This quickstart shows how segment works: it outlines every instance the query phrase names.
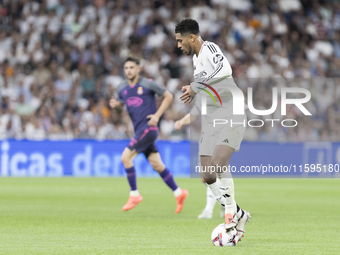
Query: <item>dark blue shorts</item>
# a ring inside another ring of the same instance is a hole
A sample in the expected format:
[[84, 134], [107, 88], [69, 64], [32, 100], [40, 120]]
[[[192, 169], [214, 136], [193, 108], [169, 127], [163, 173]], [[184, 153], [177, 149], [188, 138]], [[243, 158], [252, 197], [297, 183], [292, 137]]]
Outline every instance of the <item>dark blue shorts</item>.
[[131, 151], [135, 149], [138, 153], [143, 153], [147, 159], [151, 152], [158, 152], [158, 150], [155, 142], [158, 136], [158, 128], [156, 127], [150, 127], [146, 129], [145, 128], [144, 132], [141, 132], [135, 135], [135, 137], [131, 139], [127, 147], [131, 150]]

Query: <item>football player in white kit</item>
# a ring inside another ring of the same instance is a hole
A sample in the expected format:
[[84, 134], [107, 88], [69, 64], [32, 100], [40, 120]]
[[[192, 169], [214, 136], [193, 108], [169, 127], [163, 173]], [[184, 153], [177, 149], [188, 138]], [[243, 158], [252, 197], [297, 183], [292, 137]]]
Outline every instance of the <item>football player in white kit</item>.
[[[224, 166], [228, 167], [230, 158], [234, 151], [238, 151], [245, 132], [246, 120], [246, 115], [233, 115], [233, 96], [231, 92], [232, 88], [236, 86], [232, 77], [232, 70], [228, 61], [218, 46], [214, 43], [202, 40], [199, 33], [199, 25], [195, 20], [189, 19], [184, 19], [176, 25], [175, 32], [178, 46], [186, 55], [193, 55], [194, 77], [195, 82], [181, 88], [184, 92], [180, 98], [185, 103], [190, 103], [196, 95], [205, 101], [205, 110], [202, 106], [202, 131], [199, 148], [200, 161], [203, 169], [213, 166], [217, 169]], [[203, 171], [202, 176], [219, 203], [225, 207], [225, 227], [227, 231], [236, 227], [238, 231], [237, 242], [243, 236], [245, 227], [250, 217], [250, 213], [237, 207], [234, 197], [234, 185], [233, 180], [229, 171]], [[234, 125], [215, 125], [214, 119], [221, 119], [230, 120], [229, 123], [234, 123]], [[216, 178], [220, 180], [219, 185]], [[206, 97], [209, 93], [210, 97]]]

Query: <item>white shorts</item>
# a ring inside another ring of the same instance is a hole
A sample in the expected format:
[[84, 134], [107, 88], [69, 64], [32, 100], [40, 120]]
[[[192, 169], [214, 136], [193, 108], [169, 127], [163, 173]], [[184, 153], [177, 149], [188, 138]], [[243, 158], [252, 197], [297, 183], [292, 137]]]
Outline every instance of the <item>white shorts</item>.
[[246, 128], [247, 122], [246, 114], [245, 116], [241, 116], [242, 120], [245, 120], [245, 125], [240, 124], [231, 126], [230, 123], [217, 125], [214, 129], [212, 125], [205, 125], [205, 129], [203, 126], [199, 143], [199, 156], [212, 156], [216, 146], [219, 145], [226, 145], [232, 148], [237, 152], [239, 151], [241, 143], [243, 139]]

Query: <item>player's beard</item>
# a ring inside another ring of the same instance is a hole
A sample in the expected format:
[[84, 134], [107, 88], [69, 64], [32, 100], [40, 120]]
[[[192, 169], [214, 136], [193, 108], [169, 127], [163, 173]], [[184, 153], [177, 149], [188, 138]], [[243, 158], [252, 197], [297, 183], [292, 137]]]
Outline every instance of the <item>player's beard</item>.
[[137, 75], [134, 75], [133, 77], [129, 79], [131, 82], [135, 80], [133, 79], [135, 79]]
[[189, 49], [186, 53], [186, 55], [193, 55], [193, 49], [191, 45], [189, 45]]

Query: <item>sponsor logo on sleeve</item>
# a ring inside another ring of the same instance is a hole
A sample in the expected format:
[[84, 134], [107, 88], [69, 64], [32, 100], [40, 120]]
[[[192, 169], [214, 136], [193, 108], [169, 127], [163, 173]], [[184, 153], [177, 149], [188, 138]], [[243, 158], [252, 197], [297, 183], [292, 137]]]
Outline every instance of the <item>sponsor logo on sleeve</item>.
[[213, 62], [216, 64], [220, 62], [224, 59], [222, 55], [220, 54], [216, 54], [213, 58]]

